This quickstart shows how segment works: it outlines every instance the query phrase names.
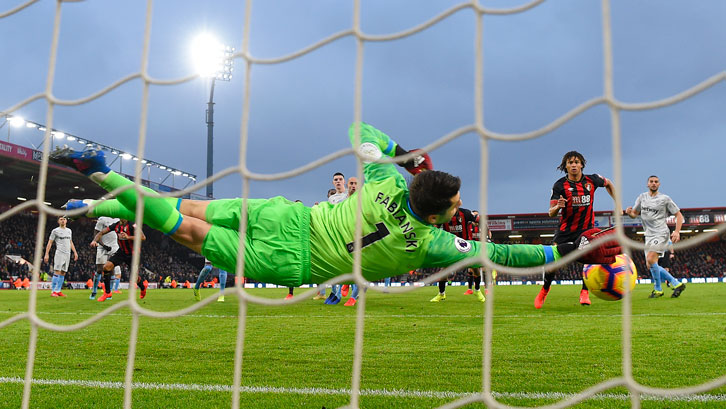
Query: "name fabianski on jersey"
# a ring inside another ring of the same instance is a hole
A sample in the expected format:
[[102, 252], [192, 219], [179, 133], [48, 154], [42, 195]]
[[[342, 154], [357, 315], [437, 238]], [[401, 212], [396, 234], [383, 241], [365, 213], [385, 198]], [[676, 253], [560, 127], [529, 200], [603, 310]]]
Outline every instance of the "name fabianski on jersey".
[[405, 252], [415, 252], [418, 246], [418, 241], [416, 238], [416, 234], [409, 220], [407, 220], [407, 216], [400, 205], [382, 192], [378, 192], [374, 202], [381, 205], [398, 221], [398, 225], [406, 242]]

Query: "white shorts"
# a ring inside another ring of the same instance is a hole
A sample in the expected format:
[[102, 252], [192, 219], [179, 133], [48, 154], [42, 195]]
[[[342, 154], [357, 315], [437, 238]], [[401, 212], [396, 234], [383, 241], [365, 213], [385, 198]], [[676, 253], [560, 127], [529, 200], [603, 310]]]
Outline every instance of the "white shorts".
[[645, 245], [646, 247], [645, 252], [646, 257], [649, 251], [656, 252], [661, 257], [663, 256], [666, 250], [669, 239], [669, 235], [663, 235], [659, 236], [645, 236]]
[[54, 257], [54, 261], [53, 270], [58, 271], [67, 272], [68, 270], [70, 259], [70, 253], [64, 253], [56, 252]]
[[96, 263], [97, 265], [101, 264], [105, 264], [108, 260], [118, 249], [118, 247], [112, 247], [110, 251], [105, 250], [104, 248], [99, 245], [97, 248], [96, 259]]

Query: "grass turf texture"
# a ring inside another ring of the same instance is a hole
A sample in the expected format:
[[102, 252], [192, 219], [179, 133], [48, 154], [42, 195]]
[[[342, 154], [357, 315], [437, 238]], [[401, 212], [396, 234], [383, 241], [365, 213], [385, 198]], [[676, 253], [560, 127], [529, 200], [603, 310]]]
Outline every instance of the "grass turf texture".
[[[465, 287], [448, 287], [446, 302], [428, 303], [437, 288], [428, 286], [406, 294], [384, 294], [368, 291], [361, 386], [361, 408], [413, 408], [436, 407], [482, 389], [483, 305], [472, 295], [463, 295]], [[542, 311], [531, 306], [539, 287], [531, 286], [496, 287], [492, 356], [492, 389], [501, 403], [531, 407], [556, 402], [558, 394], [574, 394], [609, 378], [622, 376], [622, 303], [594, 299], [591, 307], [578, 305], [579, 286], [554, 286]], [[281, 388], [274, 391], [245, 389], [241, 395], [242, 407], [337, 407], [347, 404], [352, 372], [356, 309], [309, 300], [283, 307], [249, 305], [244, 352], [242, 387]], [[172, 319], [141, 318], [133, 382], [155, 384], [183, 384], [175, 389], [133, 389], [133, 406], [148, 408], [184, 407], [211, 408], [230, 406], [238, 304], [235, 296], [227, 296], [226, 303], [214, 303], [188, 316]], [[647, 386], [672, 388], [695, 385], [726, 375], [726, 327], [725, 284], [689, 284], [681, 298], [648, 299], [652, 286], [638, 285], [633, 295], [633, 376]], [[34, 379], [74, 381], [72, 385], [36, 384], [32, 386], [31, 407], [121, 407], [124, 398], [121, 387], [90, 387], [83, 382], [123, 382], [131, 321], [129, 309], [123, 309], [83, 329], [65, 333], [39, 330]], [[26, 362], [30, 325], [25, 319], [0, 329], [2, 348], [0, 355], [0, 407], [20, 407]], [[82, 321], [110, 305], [88, 300], [89, 291], [67, 291], [67, 299], [51, 298], [48, 291], [38, 292], [38, 316], [51, 323], [66, 325]], [[141, 306], [158, 311], [174, 311], [194, 303], [191, 290], [150, 290]], [[726, 404], [725, 386], [705, 393], [706, 401], [643, 399], [642, 408], [723, 408]], [[0, 296], [0, 321], [27, 310], [29, 291], [1, 291]], [[618, 388], [574, 406], [580, 408], [630, 408], [625, 388]], [[283, 298], [287, 289], [261, 289], [250, 291], [259, 296]], [[181, 390], [189, 385], [218, 386], [218, 391]], [[217, 290], [202, 290], [203, 297], [217, 296]], [[110, 303], [127, 299], [126, 291]]]

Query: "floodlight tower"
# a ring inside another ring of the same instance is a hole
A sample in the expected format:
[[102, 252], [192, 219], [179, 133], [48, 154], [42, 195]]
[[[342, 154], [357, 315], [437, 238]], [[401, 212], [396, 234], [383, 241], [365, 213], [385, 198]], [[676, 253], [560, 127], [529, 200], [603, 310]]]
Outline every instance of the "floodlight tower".
[[[232, 57], [235, 50], [233, 47], [224, 45], [218, 41], [215, 37], [208, 33], [202, 33], [196, 37], [192, 44], [192, 49], [193, 61], [200, 76], [210, 79], [210, 94], [206, 113], [207, 135], [207, 179], [213, 175], [213, 137], [214, 115], [214, 101], [213, 103], [215, 80], [230, 81], [232, 77], [233, 65]], [[209, 199], [213, 198], [213, 183], [208, 183], [206, 190], [206, 194]]]

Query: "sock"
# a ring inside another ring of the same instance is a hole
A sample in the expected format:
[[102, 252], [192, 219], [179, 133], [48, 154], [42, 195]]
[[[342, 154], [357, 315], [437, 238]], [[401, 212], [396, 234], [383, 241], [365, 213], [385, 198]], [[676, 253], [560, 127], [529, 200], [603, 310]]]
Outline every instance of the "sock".
[[120, 283], [120, 279], [119, 278], [115, 278], [113, 284], [113, 291], [118, 291]]
[[651, 266], [649, 270], [650, 270], [654, 285], [654, 290], [659, 292], [662, 291], [661, 280], [661, 275], [659, 267], [661, 267], [656, 263], [652, 265]]
[[474, 279], [475, 290], [478, 291], [480, 290], [481, 284], [481, 278], [476, 277], [478, 278], [475, 281]]
[[555, 274], [552, 272], [548, 272], [544, 274], [544, 283], [543, 287], [545, 291], [549, 290], [551, 285], [554, 280]]
[[[86, 217], [95, 218], [102, 216], [117, 218], [128, 220], [135, 220], [135, 208], [132, 210], [127, 208], [117, 199], [111, 199], [103, 201], [97, 200], [91, 200], [87, 199], [89, 206], [97, 202], [101, 202], [98, 206], [87, 212]], [[174, 198], [169, 197], [165, 198], [158, 198], [165, 201], [178, 210], [182, 199], [180, 198]], [[144, 187], [145, 191], [154, 192], [151, 189]]]
[[[151, 196], [144, 199], [144, 218], [143, 222], [152, 228], [160, 231], [163, 233], [171, 235], [177, 230], [183, 218], [176, 208], [165, 198]], [[132, 181], [112, 171], [106, 173], [95, 173], [91, 175], [91, 179], [109, 192], [120, 187], [133, 184]], [[137, 194], [132, 188], [119, 194], [117, 198], [120, 203], [127, 209], [136, 209]]]
[[438, 284], [439, 292], [440, 294], [444, 294], [445, 292], [445, 291], [447, 280], [440, 280]]
[[219, 269], [219, 274], [220, 292], [222, 292], [225, 290], [226, 286], [227, 277], [228, 273], [224, 270]]
[[359, 288], [357, 284], [352, 284], [352, 289], [351, 298], [352, 298], [357, 300], [359, 292]]
[[97, 202], [101, 202], [98, 206], [90, 210], [86, 214], [86, 216], [92, 218], [103, 216], [128, 220], [134, 220], [135, 218], [134, 210], [129, 210], [116, 199], [110, 199], [105, 201], [93, 200], [83, 200], [90, 205]]
[[[577, 262], [575, 266], [577, 273], [578, 271], [578, 277], [583, 277], [584, 265], [585, 264], [578, 263]], [[589, 290], [583, 278], [582, 286], [582, 290], [589, 291]]]
[[137, 279], [137, 287], [138, 287], [140, 291], [142, 291], [146, 289], [146, 286], [140, 276], [138, 276]]
[[294, 289], [294, 287], [288, 287], [289, 293], [289, 295], [293, 295]]
[[341, 295], [342, 287], [341, 285], [334, 285], [331, 291], [331, 293], [335, 295], [339, 299], [343, 297]]
[[105, 287], [105, 291], [104, 289], [105, 294], [111, 294], [111, 272], [108, 272], [104, 271], [103, 276]]
[[664, 268], [658, 265], [657, 265], [659, 269], [661, 277], [661, 282], [664, 278], [665, 279], [669, 282], [673, 288], [681, 284], [681, 283], [676, 279]]
[[57, 287], [57, 292], [62, 292], [62, 289], [64, 281], [64, 275], [60, 275], [58, 276]]
[[102, 273], [96, 273], [95, 275], [94, 273], [92, 294], [96, 294], [102, 275]]
[[472, 286], [474, 282], [474, 278], [473, 275], [469, 275], [467, 279], [468, 283], [468, 289], [472, 289]]
[[213, 266], [209, 265], [205, 265], [201, 271], [200, 272], [197, 280], [194, 286], [194, 289], [199, 289], [201, 285], [206, 279], [206, 278], [211, 271]]
[[324, 286], [318, 286], [318, 294], [322, 295], [320, 296], [325, 296], [326, 290]]
[[54, 274], [51, 281], [51, 289], [53, 293], [57, 292], [56, 288], [58, 279], [59, 276]]

